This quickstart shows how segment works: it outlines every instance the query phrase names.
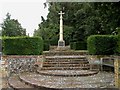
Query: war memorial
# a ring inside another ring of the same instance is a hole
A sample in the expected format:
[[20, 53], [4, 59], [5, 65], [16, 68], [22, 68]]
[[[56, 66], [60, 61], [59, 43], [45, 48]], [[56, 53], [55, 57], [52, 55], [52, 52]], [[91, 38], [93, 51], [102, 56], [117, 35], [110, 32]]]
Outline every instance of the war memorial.
[[[59, 14], [60, 16], [60, 30], [59, 35], [58, 46], [51, 46], [49, 51], [43, 51], [43, 55], [4, 55], [2, 56], [2, 60], [6, 62], [3, 65], [4, 70], [6, 74], [7, 75], [3, 75], [3, 78], [7, 76], [6, 83], [7, 87], [11, 90], [22, 90], [26, 89], [31, 90], [31, 89], [36, 90], [89, 90], [100, 88], [107, 90], [108, 87], [111, 90], [118, 90], [119, 85], [120, 81], [119, 74], [119, 61], [120, 57], [110, 56], [103, 56], [89, 55], [88, 51], [82, 50], [78, 50], [78, 51], [70, 49], [70, 46], [66, 46], [63, 37], [63, 31], [64, 33], [63, 26], [63, 16], [65, 13], [64, 14], [61, 10]], [[3, 90], [5, 89], [4, 84], [3, 86]]]

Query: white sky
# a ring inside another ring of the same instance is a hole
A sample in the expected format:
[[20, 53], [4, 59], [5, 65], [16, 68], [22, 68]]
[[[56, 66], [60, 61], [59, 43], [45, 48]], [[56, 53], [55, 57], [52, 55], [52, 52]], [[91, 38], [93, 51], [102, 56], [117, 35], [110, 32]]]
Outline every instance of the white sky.
[[0, 0], [0, 23], [4, 22], [3, 21], [4, 18], [5, 20], [7, 12], [9, 12], [11, 14], [11, 18], [16, 19], [18, 19], [19, 23], [21, 23], [21, 24], [24, 29], [25, 27], [30, 36], [34, 35], [33, 34], [34, 30], [38, 28], [38, 24], [40, 24], [41, 20], [41, 16], [43, 16], [46, 20], [46, 17], [48, 13], [48, 8], [45, 8], [44, 10], [44, 5], [43, 3], [47, 1], [45, 0]]

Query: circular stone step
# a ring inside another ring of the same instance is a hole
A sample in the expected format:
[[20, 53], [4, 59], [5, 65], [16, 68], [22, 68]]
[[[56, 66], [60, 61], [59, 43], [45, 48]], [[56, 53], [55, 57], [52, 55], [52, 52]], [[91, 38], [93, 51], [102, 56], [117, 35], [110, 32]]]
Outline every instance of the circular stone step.
[[41, 70], [88, 70], [89, 68], [89, 66], [85, 66], [87, 67], [42, 67]]
[[[114, 73], [100, 72], [97, 74], [85, 77], [83, 76], [79, 77], [75, 76], [77, 77], [66, 77], [54, 76], [50, 76], [42, 75], [35, 73], [22, 73], [20, 76], [20, 78], [22, 81], [32, 85], [34, 84], [35, 87], [42, 87], [51, 88], [49, 89], [52, 90], [54, 89], [50, 89], [52, 88], [60, 90], [64, 88], [76, 88], [78, 89], [72, 89], [75, 90], [82, 90], [78, 88], [116, 88], [114, 86]], [[64, 89], [66, 90], [68, 89]]]
[[88, 76], [93, 75], [98, 73], [99, 71], [83, 70], [39, 70], [36, 72], [42, 75], [55, 76], [60, 76], [67, 77], [80, 76]]
[[86, 59], [86, 57], [85, 56], [73, 55], [69, 55], [65, 56], [67, 55], [61, 56], [57, 56], [59, 55], [55, 56], [46, 56], [47, 59], [57, 59], [55, 58], [60, 59], [67, 59], [71, 58], [76, 59]]
[[20, 81], [19, 76], [15, 75], [14, 75], [10, 77], [9, 78], [8, 83], [10, 87], [11, 87], [16, 90], [22, 90], [24, 87], [24, 89], [28, 89], [33, 90], [34, 89], [35, 90], [34, 87], [28, 85], [23, 82]]

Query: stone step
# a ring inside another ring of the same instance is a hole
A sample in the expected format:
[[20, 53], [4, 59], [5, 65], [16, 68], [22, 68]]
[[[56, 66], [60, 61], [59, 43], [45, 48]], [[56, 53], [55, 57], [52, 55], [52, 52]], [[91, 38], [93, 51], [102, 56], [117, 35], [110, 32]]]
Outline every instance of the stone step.
[[59, 56], [64, 55], [87, 55], [88, 53], [88, 52], [84, 50], [82, 51], [45, 51], [42, 53], [46, 56], [55, 56], [55, 55]]
[[71, 62], [76, 61], [80, 61], [78, 62], [83, 61], [89, 61], [86, 59], [62, 59], [58, 58], [60, 59], [47, 59], [44, 61], [58, 61], [60, 62], [67, 61]]
[[[58, 47], [59, 46], [50, 46], [50, 50], [48, 51], [55, 51], [59, 50]], [[66, 50], [64, 51], [70, 50], [70, 46], [66, 46], [61, 50]]]
[[[37, 90], [57, 90], [58, 89], [51, 88], [44, 85], [45, 84], [45, 82], [42, 82], [42, 77], [41, 80], [39, 80], [39, 76], [42, 76], [36, 73], [29, 73], [29, 72], [24, 73], [24, 74], [22, 73], [19, 77], [20, 77], [20, 79], [23, 82], [31, 86], [33, 86], [37, 88]], [[43, 78], [46, 76], [42, 75]], [[34, 90], [36, 90], [35, 88]], [[36, 76], [38, 76], [36, 77]], [[39, 75], [39, 76], [38, 75]], [[29, 90], [29, 89], [28, 90]]]
[[47, 61], [43, 63], [43, 65], [46, 64], [89, 64], [89, 62], [88, 61], [80, 62], [66, 62], [68, 61], [64, 62], [56, 62], [58, 61], [54, 62], [55, 61], [47, 62]]
[[13, 75], [15, 76], [11, 76], [8, 81], [9, 86], [13, 88], [13, 89], [20, 90], [26, 89], [33, 90], [38, 90], [33, 87], [28, 85], [23, 82], [22, 83], [17, 75]]
[[[38, 87], [42, 87], [51, 88], [48, 90], [56, 90], [54, 89], [58, 90], [56, 89], [61, 90], [61, 89], [64, 90], [64, 89], [67, 90], [82, 90], [78, 88], [115, 88], [114, 83], [114, 73], [98, 72], [100, 73], [89, 76], [84, 76], [80, 77], [82, 76], [78, 77], [80, 76], [74, 77], [68, 77], [54, 76], [42, 75], [35, 73], [25, 73], [20, 75], [20, 77], [22, 81], [32, 85], [33, 83], [34, 85], [34, 86]], [[74, 73], [70, 71], [69, 71], [66, 73]], [[59, 71], [56, 71], [56, 73], [59, 73]], [[77, 88], [75, 89], [71, 89], [72, 88]], [[65, 89], [65, 88], [69, 88], [69, 89]], [[53, 73], [55, 72], [54, 70]], [[44, 89], [39, 89], [42, 90]], [[51, 72], [50, 70], [49, 72]], [[61, 73], [61, 70], [60, 71]]]
[[41, 70], [87, 70], [91, 68], [88, 66], [84, 67], [42, 67]]
[[93, 75], [98, 73], [99, 71], [83, 70], [37, 70], [37, 73], [41, 75], [53, 76], [57, 76], [68, 77], [75, 77], [78, 76], [76, 77], [83, 76], [88, 76]]
[[74, 55], [70, 56], [72, 55], [65, 55], [59, 56], [55, 55], [57, 56], [45, 56], [46, 59], [86, 59], [86, 57], [84, 56]]
[[54, 62], [63, 63], [61, 62], [65, 63], [63, 62], [74, 63], [81, 63], [84, 62], [82, 63], [87, 62], [89, 61], [85, 60], [69, 60], [71, 61], [67, 60], [47, 60], [43, 62], [45, 63], [50, 62]]
[[46, 60], [43, 62], [88, 62], [88, 60], [67, 60], [64, 59], [60, 60]]
[[82, 67], [91, 66], [88, 64], [82, 64], [76, 63], [78, 64], [44, 64], [43, 67]]

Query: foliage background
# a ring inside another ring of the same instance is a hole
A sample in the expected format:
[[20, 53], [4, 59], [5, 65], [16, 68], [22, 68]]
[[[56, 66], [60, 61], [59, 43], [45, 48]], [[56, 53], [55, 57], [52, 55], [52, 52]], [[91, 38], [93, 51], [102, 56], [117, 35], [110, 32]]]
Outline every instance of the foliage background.
[[86, 3], [81, 3], [75, 2], [77, 3], [67, 2], [62, 3], [58, 2], [52, 2], [50, 3], [49, 4], [49, 12], [47, 16], [47, 18], [45, 21], [44, 17], [41, 17], [42, 21], [43, 22], [39, 24], [39, 28], [34, 31], [34, 36], [41, 36], [43, 39], [44, 40], [50, 41], [50, 44], [53, 45], [57, 45], [57, 41], [59, 37], [59, 14], [58, 14], [61, 10], [66, 13], [63, 15], [64, 29], [64, 39], [66, 43], [66, 45], [69, 45], [71, 41], [72, 42], [81, 42], [81, 41], [86, 43], [87, 42], [87, 38], [91, 35], [113, 35], [117, 34], [117, 28], [119, 28], [120, 26], [120, 3], [111, 2], [101, 3], [103, 2], [96, 3], [98, 2]]
[[0, 31], [2, 31], [1, 34], [2, 32], [1, 36], [7, 36], [11, 37], [22, 36], [26, 36], [26, 29], [24, 29], [18, 21], [18, 20], [15, 19], [11, 19], [11, 15], [8, 13], [7, 12], [6, 17], [1, 25], [2, 30]]

